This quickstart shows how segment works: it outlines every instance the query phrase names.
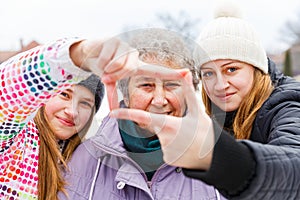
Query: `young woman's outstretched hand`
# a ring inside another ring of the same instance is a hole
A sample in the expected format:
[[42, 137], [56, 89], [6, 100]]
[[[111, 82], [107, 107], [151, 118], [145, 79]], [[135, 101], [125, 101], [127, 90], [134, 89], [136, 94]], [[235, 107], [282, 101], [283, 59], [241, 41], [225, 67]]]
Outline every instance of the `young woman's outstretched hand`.
[[170, 80], [181, 79], [185, 97], [188, 109], [186, 115], [183, 117], [176, 117], [167, 115], [157, 114], [135, 109], [116, 109], [111, 111], [110, 116], [118, 118], [131, 120], [144, 125], [149, 129], [156, 133], [160, 141], [164, 157], [165, 162], [171, 165], [188, 168], [205, 170], [209, 168], [211, 163], [214, 144], [214, 134], [211, 120], [201, 107], [200, 102], [196, 95], [192, 82], [192, 76], [190, 72], [186, 70], [173, 70], [161, 67], [159, 69], [152, 66], [146, 69], [139, 68], [140, 72], [148, 75], [152, 75], [155, 73], [156, 77], [163, 77]]
[[136, 72], [137, 67], [139, 62], [138, 55], [138, 51], [130, 47], [127, 43], [123, 42], [117, 38], [112, 38], [108, 40], [84, 40], [79, 42], [72, 45], [70, 49], [70, 55], [75, 65], [86, 71], [89, 71], [101, 77], [102, 81], [105, 85], [107, 91], [113, 91], [113, 93], [107, 93], [109, 101], [110, 109], [118, 107], [117, 96], [116, 90], [114, 90], [117, 81], [123, 78], [127, 77]]
[[108, 40], [84, 40], [79, 42], [72, 45], [70, 49], [70, 55], [75, 65], [79, 66], [83, 70], [92, 72], [106, 80], [106, 82], [114, 82], [126, 76], [126, 74], [131, 73], [135, 71], [138, 63], [138, 54], [137, 50], [132, 48], [126, 43], [116, 38], [112, 38]]

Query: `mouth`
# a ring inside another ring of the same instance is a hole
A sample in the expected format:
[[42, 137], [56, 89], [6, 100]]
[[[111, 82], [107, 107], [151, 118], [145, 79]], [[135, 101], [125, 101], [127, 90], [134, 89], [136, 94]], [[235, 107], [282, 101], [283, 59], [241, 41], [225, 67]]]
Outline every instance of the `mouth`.
[[172, 115], [173, 112], [171, 111], [169, 112], [167, 112], [166, 115]]
[[56, 118], [60, 121], [59, 122], [66, 126], [73, 127], [71, 126], [75, 126], [75, 125], [74, 121], [67, 118], [58, 117]]
[[165, 115], [172, 115], [173, 112], [172, 111], [160, 112], [152, 112], [151, 110], [151, 113]]
[[222, 101], [226, 101], [230, 99], [234, 94], [235, 93], [227, 93], [224, 95], [216, 95], [216, 97]]

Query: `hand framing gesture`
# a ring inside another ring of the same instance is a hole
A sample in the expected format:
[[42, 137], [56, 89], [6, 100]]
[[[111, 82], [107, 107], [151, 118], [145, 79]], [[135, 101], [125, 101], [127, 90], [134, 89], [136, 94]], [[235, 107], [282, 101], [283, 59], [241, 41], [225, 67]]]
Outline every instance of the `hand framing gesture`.
[[[159, 138], [164, 156], [165, 162], [171, 165], [182, 167], [198, 169], [202, 169], [204, 170], [209, 168], [211, 162], [214, 144], [214, 133], [211, 120], [207, 114], [202, 110], [200, 102], [196, 95], [192, 82], [192, 74], [187, 70], [173, 70], [156, 66], [142, 66], [138, 68], [137, 73], [143, 73], [147, 75], [153, 75], [166, 78], [172, 80], [181, 80], [184, 93], [184, 97], [188, 108], [185, 117], [177, 117], [166, 115], [152, 113], [136, 109], [116, 109], [111, 111], [110, 116], [118, 118], [131, 120], [145, 125], [148, 129], [153, 131]], [[111, 99], [110, 102], [114, 102]]]

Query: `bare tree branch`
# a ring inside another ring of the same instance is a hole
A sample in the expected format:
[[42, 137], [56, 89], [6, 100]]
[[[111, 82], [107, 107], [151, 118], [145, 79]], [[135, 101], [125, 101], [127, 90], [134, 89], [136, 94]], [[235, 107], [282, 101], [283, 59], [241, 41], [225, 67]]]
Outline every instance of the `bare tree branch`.
[[282, 35], [282, 39], [292, 45], [300, 42], [300, 10], [299, 13], [297, 13], [296, 19], [287, 21], [280, 31], [281, 31]]
[[193, 19], [192, 20], [188, 13], [184, 11], [180, 11], [178, 14], [178, 15], [173, 16], [168, 13], [158, 13], [157, 16], [158, 20], [165, 28], [173, 31], [178, 32], [183, 35], [191, 39], [195, 39], [197, 36], [199, 32], [198, 28], [198, 24], [199, 24], [201, 20], [199, 18]]

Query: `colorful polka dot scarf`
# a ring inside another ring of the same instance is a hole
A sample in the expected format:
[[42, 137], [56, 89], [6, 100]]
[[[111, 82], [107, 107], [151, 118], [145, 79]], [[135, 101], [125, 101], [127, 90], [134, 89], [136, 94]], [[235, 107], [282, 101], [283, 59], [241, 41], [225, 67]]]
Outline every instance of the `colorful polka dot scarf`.
[[1, 77], [0, 82], [0, 145], [0, 200], [5, 199], [14, 200], [19, 199], [23, 200], [28, 199], [37, 199], [38, 169], [39, 143], [39, 137], [37, 128], [32, 119], [36, 111], [50, 98], [57, 93], [67, 88], [72, 84], [80, 81], [77, 75], [80, 73], [79, 69], [70, 61], [68, 48], [75, 40], [62, 39], [50, 45], [40, 46], [9, 59], [0, 66], [0, 73]]

